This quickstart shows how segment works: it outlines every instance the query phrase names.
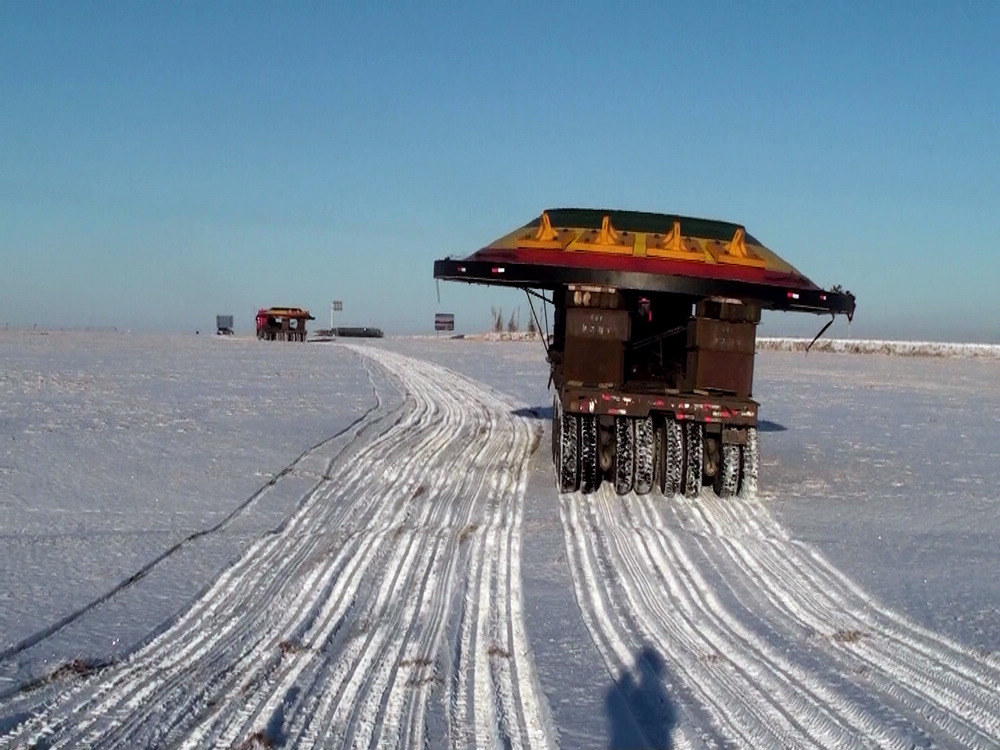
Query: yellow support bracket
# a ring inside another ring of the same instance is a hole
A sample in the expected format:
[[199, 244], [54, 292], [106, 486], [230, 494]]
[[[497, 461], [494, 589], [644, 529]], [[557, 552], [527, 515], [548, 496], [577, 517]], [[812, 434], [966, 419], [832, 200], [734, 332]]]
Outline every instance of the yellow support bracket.
[[709, 250], [718, 262], [723, 263], [761, 268], [766, 267], [766, 261], [750, 251], [746, 244], [744, 228], [739, 227], [734, 234], [732, 240], [724, 245], [717, 241], [709, 244]]
[[518, 238], [517, 243], [518, 247], [564, 250], [576, 236], [575, 232], [568, 230], [558, 230], [553, 227], [548, 212], [543, 212], [537, 231]]
[[619, 233], [612, 225], [610, 221], [610, 216], [604, 215], [601, 230], [590, 230], [586, 232], [572, 244], [569, 249], [581, 250], [617, 254], [633, 254], [635, 235], [630, 235], [626, 232]]
[[647, 235], [647, 243], [646, 252], [648, 256], [676, 260], [685, 260], [703, 262], [710, 262], [715, 259], [703, 250], [697, 240], [690, 238], [684, 238], [681, 233], [680, 221], [675, 219], [671, 231], [659, 240], [655, 235]]
[[610, 216], [603, 216], [601, 231], [595, 244], [606, 245], [614, 245], [618, 244], [619, 234], [610, 223]]

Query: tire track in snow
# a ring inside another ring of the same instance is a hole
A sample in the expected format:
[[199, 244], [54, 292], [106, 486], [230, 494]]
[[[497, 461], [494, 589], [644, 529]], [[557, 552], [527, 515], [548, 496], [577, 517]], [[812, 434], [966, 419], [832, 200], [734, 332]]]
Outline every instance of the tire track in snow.
[[758, 497], [721, 500], [709, 491], [695, 498], [626, 495], [618, 498], [606, 485], [597, 495], [561, 495], [560, 510], [571, 573], [586, 626], [616, 680], [633, 666], [634, 655], [646, 644], [662, 655], [676, 677], [677, 709], [673, 746], [898, 747], [937, 745], [961, 747], [997, 747], [1000, 734], [1000, 667], [965, 647], [911, 623], [874, 600], [807, 545], [792, 540]]
[[[373, 418], [382, 409], [374, 382], [371, 382], [375, 403], [343, 429], [304, 451], [289, 464], [275, 475], [264, 485], [213, 525], [190, 534], [172, 545], [109, 590], [48, 626], [30, 635], [0, 652], [0, 662], [16, 657], [54, 635], [120, 594], [146, 577], [158, 566], [186, 547], [203, 538], [225, 530], [239, 517], [250, 509], [284, 477], [296, 471], [300, 471], [307, 462], [330, 444], [345, 435], [356, 431], [360, 425]], [[371, 381], [371, 371], [367, 373]]]
[[252, 747], [286, 743], [301, 747], [543, 747], [551, 744], [523, 625], [519, 561], [522, 511], [529, 457], [538, 444], [539, 428], [515, 415], [508, 400], [446, 369], [372, 347], [351, 347], [399, 381], [407, 394], [404, 406], [369, 420], [354, 443], [354, 454], [312, 492], [279, 532], [260, 539], [174, 624], [125, 661], [72, 683], [0, 738], [0, 749], [38, 743], [50, 747]]
[[723, 504], [714, 495], [695, 508], [697, 515], [688, 517], [703, 524], [705, 539], [723, 553], [766, 593], [765, 601], [783, 601], [777, 613], [787, 618], [790, 625], [819, 635], [843, 669], [862, 674], [868, 684], [915, 716], [933, 738], [943, 730], [943, 737], [959, 741], [964, 747], [996, 746], [1000, 739], [1000, 669], [969, 648], [914, 624], [884, 607], [808, 546], [792, 541], [758, 498], [749, 499], [744, 505]]

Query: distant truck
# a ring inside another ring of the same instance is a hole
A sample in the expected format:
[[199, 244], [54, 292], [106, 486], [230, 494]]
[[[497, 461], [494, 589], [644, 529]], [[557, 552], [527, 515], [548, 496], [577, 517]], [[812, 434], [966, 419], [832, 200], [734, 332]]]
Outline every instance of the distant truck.
[[305, 342], [307, 336], [306, 321], [316, 319], [307, 310], [295, 307], [271, 307], [260, 309], [257, 314], [256, 321], [257, 338], [262, 340], [277, 341], [290, 341]]

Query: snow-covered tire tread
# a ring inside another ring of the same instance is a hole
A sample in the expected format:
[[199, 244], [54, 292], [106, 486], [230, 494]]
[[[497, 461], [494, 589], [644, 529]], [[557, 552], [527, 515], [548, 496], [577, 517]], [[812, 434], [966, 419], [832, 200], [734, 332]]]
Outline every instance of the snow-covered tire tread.
[[598, 489], [601, 479], [598, 444], [598, 426], [597, 417], [593, 415], [580, 415], [580, 436], [579, 445], [580, 467], [580, 490], [585, 493], [593, 493]]
[[703, 425], [697, 422], [686, 422], [684, 426], [685, 438], [685, 461], [684, 492], [687, 497], [696, 497], [701, 491], [704, 460], [704, 448]]
[[553, 445], [557, 479], [557, 487], [561, 493], [575, 492], [579, 486], [579, 417], [574, 414], [565, 412], [562, 408], [560, 401], [557, 396], [554, 402]]
[[636, 427], [635, 420], [619, 415], [615, 420], [615, 466], [614, 470], [615, 492], [621, 496], [632, 491], [636, 476]]
[[640, 495], [649, 493], [653, 485], [654, 463], [655, 457], [653, 420], [651, 416], [635, 419], [635, 492]]

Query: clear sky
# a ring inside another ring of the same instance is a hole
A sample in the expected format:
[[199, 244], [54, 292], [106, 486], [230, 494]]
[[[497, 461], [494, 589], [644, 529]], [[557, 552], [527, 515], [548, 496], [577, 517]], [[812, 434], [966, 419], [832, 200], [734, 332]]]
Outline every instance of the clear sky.
[[[920, 2], [822, 3], [593, 3], [23, 3], [0, 0], [0, 327], [99, 327], [212, 332], [216, 313], [235, 314], [237, 333], [250, 333], [256, 308], [280, 303], [308, 307], [325, 326], [332, 299], [344, 301], [338, 325], [378, 325], [391, 334], [430, 331], [435, 311], [455, 312], [459, 331], [487, 329], [492, 306], [526, 309], [523, 294], [442, 283], [440, 305], [431, 272], [434, 258], [470, 253], [552, 206], [606, 207], [675, 213], [736, 221], [822, 286], [841, 284], [859, 297], [851, 336], [1000, 342], [1000, 3]], [[769, 314], [760, 334], [813, 333], [825, 321], [810, 315]]]

